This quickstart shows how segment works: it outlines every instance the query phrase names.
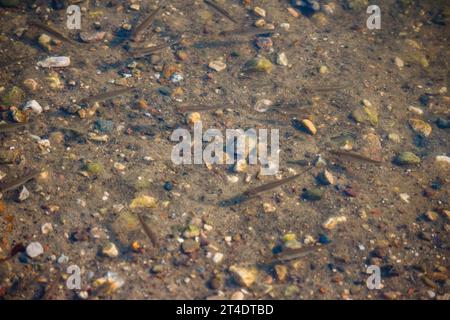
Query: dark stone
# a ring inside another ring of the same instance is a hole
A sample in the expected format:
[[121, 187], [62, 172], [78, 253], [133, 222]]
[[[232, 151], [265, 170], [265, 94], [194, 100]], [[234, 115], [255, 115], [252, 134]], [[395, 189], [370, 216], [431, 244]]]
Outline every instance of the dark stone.
[[170, 191], [173, 190], [173, 184], [169, 181], [168, 181], [164, 183], [164, 188], [166, 191]]
[[320, 234], [319, 237], [319, 243], [323, 244], [327, 244], [331, 243], [331, 240], [328, 238], [329, 237], [323, 234]]

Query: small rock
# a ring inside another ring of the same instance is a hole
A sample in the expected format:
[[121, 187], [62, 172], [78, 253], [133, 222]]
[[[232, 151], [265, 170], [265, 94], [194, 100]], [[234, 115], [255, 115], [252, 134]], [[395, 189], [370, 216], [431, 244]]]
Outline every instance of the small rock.
[[119, 254], [119, 252], [115, 244], [111, 242], [108, 242], [102, 249], [102, 254], [111, 258], [114, 258], [118, 256]]
[[23, 186], [21, 191], [20, 192], [18, 197], [18, 201], [22, 202], [29, 198], [30, 194], [30, 193], [26, 187], [24, 186]]
[[232, 274], [236, 282], [241, 285], [246, 287], [250, 287], [256, 280], [257, 276], [257, 270], [254, 268], [250, 268], [240, 267], [236, 265], [234, 265], [229, 268], [229, 270]]
[[323, 228], [330, 230], [335, 229], [338, 224], [343, 223], [347, 221], [347, 218], [344, 216], [338, 216], [336, 217], [332, 217], [327, 220], [322, 226], [323, 226]]
[[425, 213], [425, 216], [428, 221], [436, 221], [438, 218], [438, 213], [430, 210]]
[[31, 109], [35, 114], [39, 114], [43, 112], [43, 108], [40, 105], [36, 100], [30, 100], [24, 105], [23, 110]]
[[31, 91], [36, 91], [38, 87], [38, 82], [37, 84], [36, 80], [30, 78], [25, 80], [24, 81], [23, 83], [26, 88]]
[[439, 164], [444, 164], [449, 165], [450, 163], [450, 157], [443, 155], [438, 155], [437, 157], [436, 155], [435, 161]]
[[102, 176], [105, 171], [104, 166], [99, 162], [88, 162], [85, 166], [85, 170], [87, 171], [90, 176]]
[[417, 107], [411, 106], [409, 106], [408, 108], [408, 112], [409, 111], [416, 114], [417, 115], [423, 115], [423, 113], [424, 113], [422, 109]]
[[147, 195], [140, 195], [135, 198], [132, 201], [130, 205], [131, 210], [132, 209], [143, 208], [152, 208], [156, 207], [157, 203], [157, 199], [151, 196]]
[[194, 238], [199, 236], [200, 234], [200, 228], [197, 226], [193, 224], [190, 224], [184, 232], [183, 235], [186, 238]]
[[264, 18], [266, 17], [266, 11], [263, 9], [259, 7], [255, 7], [253, 10], [253, 11], [256, 15], [261, 17]]
[[275, 273], [276, 276], [279, 281], [284, 282], [286, 279], [288, 274], [288, 270], [286, 266], [284, 265], [275, 265], [274, 269]]
[[409, 124], [413, 130], [415, 132], [425, 137], [429, 137], [432, 131], [432, 129], [431, 125], [422, 120], [418, 119], [411, 119], [407, 122], [409, 122]]
[[317, 130], [315, 126], [311, 120], [307, 119], [304, 119], [300, 121], [300, 123], [302, 126], [309, 134], [314, 135], [317, 133]]
[[262, 99], [262, 100], [257, 101], [254, 107], [254, 110], [261, 113], [266, 112], [273, 104], [274, 103], [270, 100], [266, 99]]
[[335, 184], [335, 180], [334, 177], [330, 171], [326, 170], [324, 170], [319, 174], [317, 178], [318, 178], [319, 182], [325, 185], [333, 185]]
[[66, 67], [70, 65], [71, 62], [70, 57], [64, 56], [60, 56], [56, 57], [50, 57], [44, 60], [38, 62], [37, 65], [44, 68], [45, 68]]
[[41, 230], [42, 234], [46, 235], [47, 234], [48, 234], [53, 231], [53, 227], [51, 223], [44, 223], [43, 225], [42, 223]]
[[263, 203], [263, 211], [266, 213], [272, 213], [276, 212], [276, 206], [271, 203]]
[[224, 257], [224, 255], [222, 253], [218, 252], [214, 254], [213, 258], [212, 258], [214, 263], [218, 264], [221, 263]]
[[396, 65], [399, 69], [402, 69], [404, 66], [404, 62], [401, 58], [397, 57], [396, 56], [394, 60]]
[[241, 173], [246, 172], [248, 167], [247, 162], [245, 159], [239, 159], [235, 164], [233, 168], [233, 171], [237, 173]]
[[43, 34], [39, 36], [38, 41], [39, 45], [45, 50], [48, 52], [52, 51], [51, 50], [51, 42], [52, 38], [46, 34]]
[[286, 54], [283, 52], [279, 53], [278, 53], [276, 60], [276, 63], [281, 66], [288, 66], [288, 60]]
[[211, 61], [208, 66], [209, 68], [218, 72], [224, 71], [227, 67], [227, 66], [224, 62], [219, 60], [214, 60], [216, 61]]
[[416, 165], [421, 163], [421, 159], [413, 153], [411, 152], [402, 152], [394, 159], [394, 163], [395, 163], [398, 165]]
[[325, 74], [329, 72], [329, 70], [327, 66], [320, 66], [319, 71], [320, 74]]
[[32, 242], [26, 247], [26, 251], [27, 255], [31, 258], [35, 258], [42, 254], [43, 254], [44, 250], [42, 245], [38, 242]]
[[273, 67], [272, 63], [267, 59], [262, 57], [258, 57], [250, 60], [245, 63], [244, 68], [245, 71], [264, 72], [269, 73], [272, 71]]
[[198, 112], [192, 112], [187, 115], [186, 120], [188, 124], [193, 125], [197, 122], [200, 122], [201, 120], [201, 114]]

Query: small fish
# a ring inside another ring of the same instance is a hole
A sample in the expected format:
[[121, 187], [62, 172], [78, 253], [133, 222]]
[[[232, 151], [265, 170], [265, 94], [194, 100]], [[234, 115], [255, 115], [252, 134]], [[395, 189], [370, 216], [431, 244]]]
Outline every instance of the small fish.
[[324, 92], [337, 91], [345, 89], [351, 86], [353, 84], [349, 82], [345, 82], [343, 83], [341, 85], [341, 83], [326, 85], [318, 85], [306, 86], [305, 88], [310, 91], [319, 92]]
[[214, 110], [223, 108], [227, 107], [224, 105], [189, 105], [185, 106], [181, 106], [177, 108], [178, 113], [194, 112], [198, 112]]
[[88, 103], [98, 102], [106, 100], [125, 94], [134, 89], [134, 87], [125, 87], [127, 88], [122, 88], [117, 90], [109, 91], [105, 93], [97, 95], [82, 99], [81, 102]]
[[11, 132], [21, 128], [25, 127], [30, 123], [7, 123], [9, 124], [0, 125], [0, 133], [2, 133]]
[[312, 167], [311, 167], [307, 169], [298, 174], [277, 181], [271, 182], [255, 188], [248, 190], [243, 193], [244, 196], [250, 197], [266, 191], [271, 190], [289, 182], [293, 181], [312, 169]]
[[231, 21], [235, 23], [237, 23], [237, 21], [224, 9], [214, 2], [210, 0], [203, 0], [205, 4], [206, 4], [214, 9], [220, 13]]
[[349, 151], [335, 150], [331, 150], [330, 153], [331, 153], [338, 156], [356, 160], [368, 162], [378, 164], [382, 163], [382, 160], [373, 159], [357, 153]]
[[153, 53], [161, 50], [165, 48], [170, 47], [174, 45], [179, 43], [180, 40], [175, 40], [170, 42], [156, 46], [145, 48], [139, 48], [135, 49], [130, 53], [132, 53], [134, 58], [137, 58], [144, 57]]
[[253, 28], [239, 29], [229, 30], [220, 32], [219, 35], [224, 36], [241, 36], [256, 35], [274, 33], [278, 32], [277, 30], [273, 29], [264, 29], [252, 27]]
[[302, 258], [316, 251], [321, 248], [323, 247], [318, 245], [317, 245], [315, 246], [304, 247], [293, 249], [285, 249], [274, 257], [269, 263], [269, 264], [279, 262], [288, 261], [297, 259]]
[[152, 12], [151, 12], [149, 16], [145, 19], [133, 30], [132, 35], [132, 39], [136, 41], [144, 30], [148, 28], [153, 22], [153, 21], [158, 13], [165, 4], [166, 1], [164, 1]]
[[156, 233], [145, 221], [143, 215], [139, 213], [138, 216], [138, 218], [142, 226], [144, 231], [149, 238], [155, 247], [156, 246], [158, 245], [158, 238]]
[[31, 172], [24, 176], [12, 182], [0, 185], [0, 192], [3, 193], [9, 191], [14, 190], [18, 188], [30, 180], [34, 178], [42, 172], [39, 170], [32, 170]]
[[65, 36], [58, 31], [40, 22], [33, 20], [32, 20], [28, 22], [28, 23], [29, 26], [33, 26], [43, 30], [62, 41], [75, 45], [79, 43]]

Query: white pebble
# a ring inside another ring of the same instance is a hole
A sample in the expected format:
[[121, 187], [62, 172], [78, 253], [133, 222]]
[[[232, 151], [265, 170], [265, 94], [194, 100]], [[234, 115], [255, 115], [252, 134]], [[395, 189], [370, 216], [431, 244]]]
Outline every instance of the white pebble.
[[27, 255], [31, 258], [33, 258], [37, 257], [42, 254], [43, 254], [44, 250], [42, 245], [38, 242], [32, 242], [27, 246], [26, 251]]
[[70, 62], [70, 57], [63, 56], [59, 56], [57, 57], [50, 57], [44, 60], [38, 62], [37, 65], [44, 68], [62, 67], [66, 67], [70, 65], [71, 61]]
[[43, 108], [40, 105], [36, 100], [30, 100], [24, 105], [23, 110], [31, 109], [35, 114], [39, 114], [43, 112]]

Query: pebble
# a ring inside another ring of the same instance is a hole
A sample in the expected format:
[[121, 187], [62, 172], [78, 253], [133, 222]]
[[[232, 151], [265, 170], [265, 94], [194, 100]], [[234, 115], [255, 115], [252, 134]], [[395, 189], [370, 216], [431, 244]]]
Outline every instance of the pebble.
[[201, 114], [198, 112], [191, 112], [193, 113], [189, 113], [186, 117], [186, 120], [188, 124], [193, 125], [197, 122], [200, 122], [201, 120]]
[[119, 254], [119, 252], [115, 244], [111, 242], [109, 242], [103, 246], [102, 250], [102, 254], [111, 258], [114, 258], [118, 256]]
[[430, 210], [425, 213], [426, 220], [427, 219], [429, 221], [436, 221], [438, 218], [438, 213]]
[[309, 134], [314, 135], [317, 133], [317, 130], [315, 126], [311, 120], [307, 119], [304, 119], [300, 121], [300, 123], [302, 126], [302, 127], [306, 129], [306, 130]]
[[263, 211], [266, 213], [272, 213], [276, 212], [276, 206], [271, 203], [263, 203]]
[[395, 133], [391, 133], [388, 135], [388, 139], [391, 141], [395, 143], [400, 143], [401, 141], [401, 139], [399, 135]]
[[42, 234], [46, 235], [47, 234], [48, 234], [53, 231], [53, 227], [51, 223], [47, 222], [47, 223], [42, 224], [41, 229]]
[[324, 234], [320, 234], [318, 240], [319, 243], [323, 244], [327, 244], [331, 243], [331, 241], [328, 236]]
[[274, 103], [270, 100], [266, 99], [262, 99], [262, 100], [257, 101], [254, 107], [254, 110], [261, 113], [266, 112], [273, 104]]
[[329, 70], [327, 66], [320, 66], [319, 71], [320, 74], [325, 74], [329, 72]]
[[222, 262], [224, 257], [224, 255], [222, 253], [218, 252], [214, 254], [213, 258], [212, 258], [214, 263], [218, 264]]
[[277, 54], [276, 63], [281, 66], [288, 66], [288, 60], [286, 54], [283, 52], [281, 52]]
[[259, 7], [255, 7], [253, 10], [254, 13], [258, 16], [264, 18], [266, 17], [266, 11], [263, 9]]
[[43, 109], [39, 103], [35, 100], [31, 100], [27, 102], [26, 103], [23, 108], [23, 110], [31, 109], [35, 114], [39, 114], [43, 112]]
[[270, 73], [272, 71], [273, 67], [272, 63], [267, 59], [263, 57], [257, 57], [246, 62], [244, 66], [244, 70], [249, 71]]
[[423, 115], [424, 112], [423, 111], [421, 108], [412, 106], [410, 106], [408, 107], [408, 111], [409, 111], [416, 114], [417, 115]]
[[365, 98], [362, 102], [362, 106], [359, 107], [354, 110], [351, 114], [351, 116], [356, 122], [361, 123], [368, 123], [372, 125], [377, 125], [378, 123], [378, 117], [379, 117], [377, 109], [373, 106], [371, 102], [366, 99]]
[[288, 274], [288, 270], [287, 266], [283, 265], [275, 265], [274, 269], [275, 273], [276, 276], [279, 281], [284, 282], [287, 278]]
[[436, 155], [435, 161], [440, 164], [445, 164], [449, 165], [450, 163], [450, 157], [443, 155], [438, 155], [437, 157]]
[[288, 7], [287, 9], [290, 14], [295, 18], [297, 18], [301, 15], [300, 14], [298, 11], [291, 7]]
[[23, 84], [28, 90], [32, 91], [36, 91], [38, 87], [38, 84], [36, 80], [29, 78], [25, 80], [24, 80]]
[[108, 271], [104, 277], [96, 279], [93, 283], [93, 286], [96, 288], [105, 286], [106, 288], [106, 294], [112, 294], [115, 292], [125, 284], [125, 282], [116, 272]]
[[197, 226], [193, 224], [190, 224], [186, 229], [183, 234], [184, 237], [187, 238], [194, 238], [199, 236], [200, 234], [200, 228]]
[[419, 119], [409, 119], [409, 121], [408, 122], [413, 131], [425, 137], [429, 137], [430, 136], [432, 132], [432, 128], [431, 125], [424, 121]]
[[317, 178], [318, 178], [319, 182], [325, 185], [331, 185], [335, 184], [335, 180], [334, 177], [330, 171], [326, 170], [324, 170], [319, 174]]
[[46, 34], [43, 34], [39, 36], [38, 41], [39, 45], [45, 50], [48, 52], [52, 51], [51, 50], [51, 42], [52, 38]]
[[208, 65], [209, 68], [218, 72], [224, 71], [227, 67], [227, 66], [224, 62], [219, 60], [214, 60], [216, 61], [211, 61]]
[[156, 207], [157, 203], [157, 199], [151, 196], [147, 195], [140, 195], [135, 198], [132, 201], [130, 205], [131, 210], [132, 209], [143, 208], [152, 208]]
[[416, 165], [421, 163], [421, 159], [418, 156], [411, 152], [402, 152], [394, 159], [394, 163], [395, 163], [398, 165]]
[[236, 265], [232, 265], [229, 269], [229, 270], [233, 276], [233, 277], [237, 283], [241, 285], [246, 287], [250, 287], [256, 280], [257, 276], [257, 270], [254, 268], [249, 268], [241, 267]]
[[241, 173], [246, 172], [248, 168], [247, 161], [244, 159], [239, 159], [235, 164], [233, 168], [233, 171], [237, 173]]
[[396, 65], [399, 69], [402, 69], [404, 66], [404, 62], [401, 58], [397, 57], [396, 56], [394, 60]]
[[19, 194], [18, 199], [21, 203], [22, 202], [29, 198], [30, 194], [30, 193], [26, 187], [24, 186], [23, 185], [22, 189]]
[[322, 224], [323, 228], [330, 230], [335, 229], [338, 224], [343, 223], [347, 221], [347, 218], [344, 216], [338, 216], [336, 217], [332, 217], [328, 219], [325, 223]]
[[45, 68], [64, 67], [65, 67], [69, 66], [71, 62], [70, 57], [64, 56], [59, 56], [57, 57], [50, 57], [44, 60], [38, 62], [37, 65], [38, 66]]
[[26, 252], [29, 257], [31, 258], [35, 258], [42, 254], [43, 254], [44, 250], [42, 245], [38, 242], [31, 242], [26, 248]]

